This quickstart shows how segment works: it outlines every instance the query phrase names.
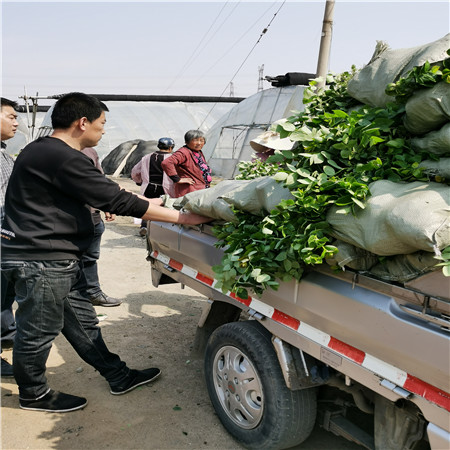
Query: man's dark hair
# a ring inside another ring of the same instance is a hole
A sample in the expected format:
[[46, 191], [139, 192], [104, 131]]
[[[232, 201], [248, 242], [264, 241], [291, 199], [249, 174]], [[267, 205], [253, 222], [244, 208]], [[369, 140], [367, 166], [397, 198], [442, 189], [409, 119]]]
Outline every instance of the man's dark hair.
[[68, 129], [74, 121], [86, 117], [90, 123], [92, 122], [100, 117], [103, 111], [109, 111], [106, 105], [95, 97], [87, 94], [77, 92], [73, 92], [64, 95], [58, 99], [51, 114], [52, 126], [55, 129]]
[[13, 108], [13, 109], [17, 109], [18, 107], [18, 103], [16, 102], [3, 97], [1, 97], [1, 108], [3, 108], [5, 106], [9, 106]]

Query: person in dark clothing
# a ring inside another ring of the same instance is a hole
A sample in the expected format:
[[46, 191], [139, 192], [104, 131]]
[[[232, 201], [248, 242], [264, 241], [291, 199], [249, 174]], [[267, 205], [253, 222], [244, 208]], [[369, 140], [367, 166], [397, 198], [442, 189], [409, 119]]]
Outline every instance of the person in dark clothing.
[[[6, 151], [6, 145], [5, 141], [14, 137], [18, 127], [17, 114], [16, 109], [18, 105], [13, 101], [2, 97], [1, 102], [0, 121], [1, 141], [0, 164], [0, 224], [3, 220], [4, 216], [4, 204], [6, 191], [9, 180], [14, 164], [14, 160]], [[1, 343], [0, 354], [5, 344], [13, 341], [16, 331], [16, 326], [12, 307], [15, 297], [14, 286], [5, 279], [2, 274], [1, 279]], [[13, 377], [13, 369], [11, 364], [5, 359], [1, 357], [1, 377]]]
[[[163, 137], [158, 140], [157, 146], [159, 150], [146, 155], [132, 168], [131, 177], [141, 188], [141, 194], [148, 198], [157, 198], [164, 194], [174, 196], [173, 191], [173, 183], [164, 172], [161, 166], [162, 162], [172, 153], [175, 143], [173, 139], [167, 137]], [[145, 237], [147, 230], [147, 221], [141, 220], [140, 236]]]
[[[99, 210], [95, 208], [91, 208], [92, 219], [94, 226], [94, 237], [89, 247], [83, 254], [81, 259], [82, 265], [82, 270], [77, 288], [84, 291], [94, 306], [113, 307], [118, 306], [122, 303], [120, 300], [109, 296], [101, 290], [98, 274], [98, 267], [97, 262], [100, 256], [101, 239], [105, 229], [105, 225]], [[98, 154], [93, 147], [88, 147], [80, 151], [90, 158], [93, 162], [96, 168], [103, 173]], [[105, 211], [105, 220], [108, 222], [115, 220], [115, 215]]]
[[81, 93], [71, 93], [63, 96], [56, 102], [52, 115], [53, 132], [51, 136], [40, 138], [25, 147], [16, 160], [6, 193], [5, 216], [1, 232], [2, 254], [2, 272], [9, 281], [14, 283], [17, 303], [16, 320], [17, 329], [13, 350], [13, 371], [19, 390], [19, 404], [22, 409], [55, 412], [68, 412], [84, 408], [88, 402], [86, 398], [52, 390], [48, 385], [45, 373], [48, 356], [54, 340], [59, 333], [63, 334], [81, 358], [96, 369], [108, 381], [112, 395], [121, 395], [153, 380], [161, 374], [158, 368], [139, 370], [130, 369], [117, 355], [109, 351], [103, 339], [94, 307], [84, 294], [73, 288], [80, 274], [79, 260], [92, 241], [94, 228], [89, 206], [115, 214], [175, 223], [196, 224], [207, 222], [211, 219], [162, 207], [160, 199], [153, 200], [128, 192], [102, 174], [88, 157], [80, 153], [83, 148], [96, 146], [104, 133], [106, 106], [95, 97]]

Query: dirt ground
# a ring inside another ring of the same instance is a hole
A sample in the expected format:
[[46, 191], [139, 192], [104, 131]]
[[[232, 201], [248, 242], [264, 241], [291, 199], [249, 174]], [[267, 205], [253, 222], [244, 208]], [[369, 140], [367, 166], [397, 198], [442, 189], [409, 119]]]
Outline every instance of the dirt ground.
[[[152, 384], [142, 386], [123, 396], [111, 396], [106, 382], [94, 369], [82, 361], [61, 335], [56, 339], [47, 364], [47, 377], [52, 388], [88, 398], [89, 403], [85, 409], [65, 414], [54, 414], [20, 410], [18, 403], [18, 389], [13, 379], [1, 379], [1, 449], [15, 449], [243, 449], [223, 428], [210, 403], [203, 377], [202, 360], [192, 358], [191, 351], [197, 324], [206, 299], [189, 288], [181, 289], [179, 284], [165, 285], [155, 289], [152, 285], [145, 241], [138, 235], [139, 227], [130, 217], [122, 217], [107, 225], [102, 241], [99, 271], [102, 288], [108, 295], [121, 299], [123, 304], [114, 308], [96, 307], [105, 340], [111, 350], [119, 354], [131, 368], [160, 367], [162, 376]], [[310, 450], [331, 450], [360, 449], [361, 447], [316, 427], [312, 435], [297, 449]], [[132, 190], [137, 190], [131, 180], [119, 179], [119, 183]], [[6, 349], [1, 356], [11, 361], [11, 349]]]

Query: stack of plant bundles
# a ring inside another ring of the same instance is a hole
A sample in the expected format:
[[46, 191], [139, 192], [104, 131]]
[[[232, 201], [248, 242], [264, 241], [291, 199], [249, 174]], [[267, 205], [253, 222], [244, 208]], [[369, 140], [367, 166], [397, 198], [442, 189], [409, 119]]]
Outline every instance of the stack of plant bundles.
[[450, 81], [449, 34], [438, 41], [411, 49], [391, 50], [381, 43], [367, 66], [360, 70], [327, 75], [326, 89], [317, 88], [318, 80], [313, 80], [304, 92], [304, 110], [273, 124], [281, 139], [291, 139], [293, 146], [288, 150], [280, 149], [267, 159], [262, 170], [260, 161], [243, 163], [235, 180], [227, 180], [209, 189], [177, 199], [179, 206], [223, 221], [214, 231], [220, 247], [224, 248], [223, 262], [214, 270], [222, 288], [245, 296], [248, 289], [258, 295], [268, 288], [277, 289], [279, 281], [300, 280], [307, 268], [326, 263], [339, 269], [351, 268], [391, 282], [406, 282], [426, 272], [440, 270], [450, 276], [450, 196], [448, 163], [449, 159]]
[[[338, 238], [339, 253], [329, 263], [368, 271], [386, 280], [403, 282], [415, 278], [421, 274], [438, 268], [436, 258], [442, 257], [442, 251], [450, 245], [450, 123], [450, 82], [448, 70], [441, 80], [434, 78], [432, 74], [445, 69], [444, 61], [448, 59], [447, 51], [450, 45], [450, 34], [438, 41], [411, 49], [389, 50], [385, 48], [374, 57], [372, 61], [348, 82], [348, 93], [359, 101], [365, 101], [373, 106], [386, 107], [394, 95], [399, 102], [405, 101], [403, 124], [410, 138], [409, 145], [418, 152], [429, 152], [437, 157], [433, 160], [424, 160], [418, 165], [430, 181], [398, 182], [378, 180], [369, 184], [371, 196], [366, 201], [365, 208], [352, 215], [339, 215], [337, 207], [332, 207], [326, 216], [333, 229], [333, 235]], [[354, 260], [348, 247], [341, 252], [339, 241], [354, 245]], [[365, 262], [358, 252], [361, 248], [367, 251]], [[371, 255], [386, 257], [376, 260]]]

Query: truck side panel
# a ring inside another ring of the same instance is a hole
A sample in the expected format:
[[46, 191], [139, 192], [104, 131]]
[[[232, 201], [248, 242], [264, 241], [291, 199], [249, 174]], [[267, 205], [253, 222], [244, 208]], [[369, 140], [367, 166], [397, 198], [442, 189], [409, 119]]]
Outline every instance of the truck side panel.
[[[316, 272], [310, 272], [299, 282], [281, 283], [278, 291], [267, 291], [261, 296], [261, 301], [340, 340], [390, 364], [396, 366], [418, 378], [446, 392], [450, 392], [449, 370], [450, 366], [449, 333], [435, 325], [405, 313], [399, 307], [395, 298], [374, 292], [357, 285]], [[223, 251], [214, 247], [215, 238], [194, 228], [185, 228], [170, 224], [152, 223], [151, 232], [151, 240], [153, 248], [186, 265], [192, 267], [209, 277], [215, 278], [211, 266], [220, 263]]]

